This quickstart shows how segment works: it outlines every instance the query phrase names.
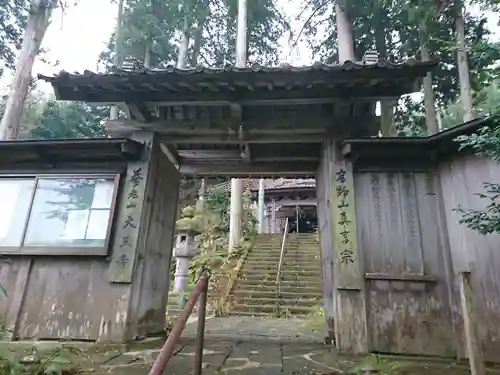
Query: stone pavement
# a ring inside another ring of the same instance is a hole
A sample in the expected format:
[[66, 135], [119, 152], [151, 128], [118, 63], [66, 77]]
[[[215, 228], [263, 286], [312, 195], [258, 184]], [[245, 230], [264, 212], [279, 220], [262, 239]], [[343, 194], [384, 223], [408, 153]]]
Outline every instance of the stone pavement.
[[[211, 318], [207, 320], [203, 361], [203, 375], [302, 375], [345, 374], [349, 373], [360, 374], [376, 373], [390, 375], [402, 374], [429, 375], [462, 375], [469, 374], [466, 364], [447, 361], [434, 361], [404, 358], [388, 359], [372, 356], [360, 358], [339, 355], [333, 348], [322, 344], [322, 333], [308, 327], [306, 323], [298, 319], [283, 319], [240, 317]], [[146, 344], [138, 344], [137, 350], [123, 353], [95, 369], [93, 374], [146, 375], [159, 352], [159, 346], [145, 350]], [[196, 321], [192, 320], [187, 326], [182, 338], [163, 375], [192, 375], [194, 364]], [[378, 368], [380, 372], [368, 372], [364, 370]], [[497, 369], [491, 374], [500, 374]]]

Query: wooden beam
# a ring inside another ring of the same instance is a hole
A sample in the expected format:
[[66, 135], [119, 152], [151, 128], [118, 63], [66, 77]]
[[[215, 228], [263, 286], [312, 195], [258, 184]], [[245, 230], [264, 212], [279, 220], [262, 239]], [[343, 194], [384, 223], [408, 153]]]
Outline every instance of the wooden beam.
[[174, 166], [178, 169], [178, 168], [180, 164], [180, 159], [181, 159], [178, 152], [173, 145], [169, 144], [162, 143], [161, 142], [160, 147], [162, 151], [167, 157]]
[[180, 166], [180, 173], [190, 175], [214, 175], [238, 177], [259, 176], [273, 176], [280, 177], [284, 176], [305, 177], [310, 177], [314, 176], [319, 164], [318, 162], [296, 162], [257, 163], [231, 162], [194, 163], [194, 162], [189, 163], [185, 162]]
[[[389, 82], [385, 85], [366, 85], [366, 77], [356, 82], [351, 81], [342, 83], [338, 82], [331, 87], [325, 86], [319, 86], [306, 89], [286, 90], [282, 89], [268, 90], [267, 87], [253, 90], [222, 90], [218, 92], [204, 91], [197, 92], [185, 90], [176, 92], [160, 86], [155, 90], [148, 87], [130, 87], [128, 91], [82, 87], [77, 90], [60, 86], [58, 99], [92, 102], [135, 102], [139, 101], [146, 102], [167, 102], [175, 104], [183, 102], [212, 102], [264, 103], [268, 101], [285, 100], [294, 100], [299, 103], [303, 101], [308, 104], [311, 99], [343, 98], [343, 100], [352, 99], [357, 100], [370, 98], [376, 100], [398, 97], [415, 91], [415, 84], [405, 79], [405, 82]], [[394, 70], [391, 74], [397, 74]]]
[[[246, 142], [249, 144], [290, 143], [311, 143], [320, 144], [325, 140], [325, 135], [321, 134], [294, 134], [290, 133], [288, 134], [277, 134], [255, 135], [248, 136]], [[242, 142], [237, 138], [221, 135], [205, 135], [201, 134], [197, 135], [193, 134], [194, 135], [170, 135], [162, 137], [165, 142], [179, 145], [186, 144], [232, 144], [237, 145]]]
[[[233, 119], [225, 119], [216, 121], [203, 119], [195, 120], [159, 120], [148, 122], [127, 119], [107, 120], [105, 126], [107, 130], [113, 130], [117, 129], [134, 131], [141, 130], [153, 130], [163, 134], [175, 134], [182, 133], [186, 134], [207, 133], [235, 133], [239, 138], [244, 139], [246, 134], [251, 134], [254, 130], [271, 131], [274, 129], [284, 131], [293, 131], [300, 128], [302, 132], [332, 128], [347, 128], [355, 126], [358, 128], [365, 128], [368, 123], [377, 123], [377, 118], [373, 116], [338, 118], [328, 116], [302, 115], [298, 114], [290, 118], [270, 118], [263, 120], [258, 118], [254, 119], [248, 119], [243, 123]], [[243, 127], [242, 131], [239, 127]]]
[[134, 103], [126, 102], [125, 105], [127, 109], [130, 119], [140, 121], [138, 122], [145, 123], [150, 122], [154, 120], [154, 118], [151, 114], [147, 106], [143, 103]]
[[228, 161], [237, 160], [237, 161], [242, 160], [241, 152], [238, 150], [178, 150], [178, 153], [181, 158], [186, 159], [212, 160]]
[[[241, 150], [229, 150], [179, 149], [177, 151], [181, 159], [188, 159], [187, 162], [191, 161], [195, 162], [208, 161], [237, 161], [246, 160], [248, 163], [250, 160], [243, 157]], [[320, 159], [319, 155], [311, 153], [311, 151], [302, 149], [303, 150], [298, 149], [296, 153], [292, 154], [287, 152], [280, 152], [280, 150], [275, 151], [271, 149], [256, 153], [255, 151], [252, 156], [251, 161], [259, 162], [288, 161], [319, 161]]]

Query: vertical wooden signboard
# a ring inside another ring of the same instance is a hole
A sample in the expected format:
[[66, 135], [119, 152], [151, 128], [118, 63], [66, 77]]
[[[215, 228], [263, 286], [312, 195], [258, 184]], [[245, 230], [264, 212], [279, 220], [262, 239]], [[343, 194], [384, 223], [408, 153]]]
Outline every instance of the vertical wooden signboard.
[[363, 287], [363, 278], [360, 277], [360, 262], [358, 250], [355, 201], [354, 194], [354, 186], [352, 168], [352, 164], [341, 161], [337, 161], [334, 165], [332, 197], [333, 221], [333, 240], [335, 260], [334, 259], [336, 278], [336, 283], [337, 289], [342, 289], [361, 290]]
[[144, 205], [149, 168], [150, 163], [151, 143], [148, 143], [146, 153], [147, 157], [140, 161], [129, 163], [126, 174], [124, 188], [120, 201], [119, 212], [116, 219], [114, 236], [112, 246], [111, 262], [108, 269], [108, 281], [116, 283], [128, 283], [132, 281], [132, 277], [137, 249], [141, 222], [142, 213]]

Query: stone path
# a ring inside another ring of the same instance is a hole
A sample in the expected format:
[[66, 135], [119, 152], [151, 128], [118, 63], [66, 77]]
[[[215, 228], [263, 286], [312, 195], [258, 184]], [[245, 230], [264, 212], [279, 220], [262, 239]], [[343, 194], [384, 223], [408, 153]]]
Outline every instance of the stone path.
[[[208, 318], [205, 327], [205, 337], [207, 340], [214, 339], [233, 341], [259, 341], [306, 343], [322, 344], [324, 341], [323, 332], [311, 326], [308, 320], [297, 318], [281, 319], [265, 317], [237, 316], [229, 316], [221, 318]], [[183, 333], [183, 338], [195, 338], [197, 326], [196, 319], [192, 319]]]
[[[203, 362], [203, 375], [334, 375], [342, 374], [425, 375], [464, 375], [469, 374], [467, 363], [458, 363], [451, 361], [434, 361], [412, 358], [367, 356], [359, 357], [340, 355], [330, 346], [323, 345], [323, 335], [302, 320], [242, 317], [233, 316], [221, 318], [209, 318], [206, 323], [206, 329]], [[103, 375], [147, 375], [165, 340], [148, 338], [131, 344], [127, 352], [122, 345], [102, 349], [88, 344], [77, 345], [82, 351], [70, 350], [63, 363], [80, 368], [80, 374]], [[165, 370], [163, 375], [189, 375], [193, 373], [195, 353], [196, 319], [190, 319], [182, 338]], [[5, 349], [22, 357], [26, 356], [26, 350], [32, 349], [34, 344], [27, 342], [8, 343]], [[39, 351], [48, 353], [59, 344], [52, 342], [40, 342], [35, 344]], [[500, 375], [500, 369], [490, 369], [489, 374]], [[61, 346], [76, 347], [76, 343], [68, 343]], [[379, 372], [367, 372], [367, 370], [379, 369]]]
[[[241, 317], [226, 317], [207, 319], [203, 363], [203, 375], [305, 375], [365, 374], [369, 373], [391, 375], [403, 374], [428, 375], [464, 375], [469, 374], [466, 364], [447, 361], [427, 361], [404, 358], [388, 359], [372, 356], [360, 358], [339, 355], [333, 348], [322, 344], [322, 334], [315, 330], [308, 328], [304, 321], [297, 319], [284, 320], [280, 319]], [[144, 343], [138, 345], [138, 350], [124, 353], [99, 368], [94, 374], [146, 375], [159, 352], [159, 346], [148, 350], [139, 348], [148, 344]], [[187, 326], [182, 338], [163, 375], [188, 375], [193, 373], [195, 346], [196, 321], [192, 320]], [[368, 369], [380, 368], [381, 372], [364, 372], [361, 368]], [[497, 370], [492, 370], [491, 374], [500, 374]]]

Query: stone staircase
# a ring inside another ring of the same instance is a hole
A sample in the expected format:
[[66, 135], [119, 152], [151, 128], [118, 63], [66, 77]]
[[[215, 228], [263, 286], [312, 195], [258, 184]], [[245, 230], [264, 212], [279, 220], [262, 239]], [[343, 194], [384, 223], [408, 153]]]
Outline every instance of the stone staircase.
[[[299, 316], [317, 311], [322, 302], [322, 282], [319, 244], [314, 234], [291, 233], [287, 235], [282, 272], [279, 300], [279, 316]], [[231, 294], [233, 298], [233, 315], [276, 316], [277, 305], [276, 296], [277, 287], [275, 283], [281, 248], [282, 234], [259, 234], [253, 247], [249, 254]]]

